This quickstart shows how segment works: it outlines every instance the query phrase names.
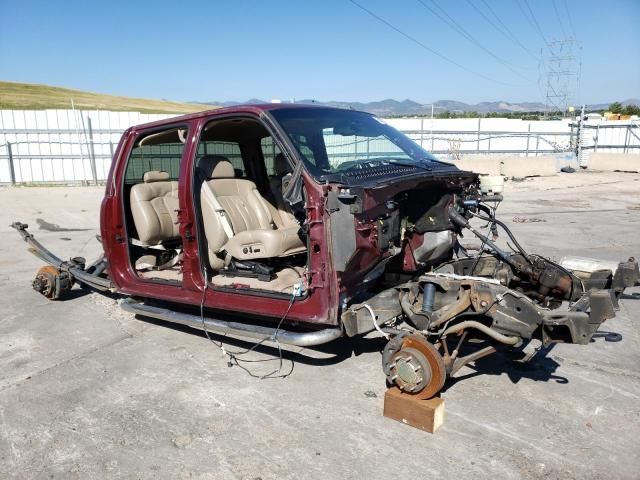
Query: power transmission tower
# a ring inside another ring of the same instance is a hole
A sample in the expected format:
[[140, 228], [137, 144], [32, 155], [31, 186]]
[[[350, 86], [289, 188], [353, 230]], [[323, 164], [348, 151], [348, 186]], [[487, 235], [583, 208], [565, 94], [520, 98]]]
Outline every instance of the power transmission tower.
[[581, 48], [575, 37], [569, 37], [562, 40], [553, 40], [547, 43], [547, 51], [545, 62], [547, 69], [546, 97], [545, 106], [547, 116], [557, 111], [566, 116], [576, 100], [577, 92], [580, 84], [581, 66], [580, 55], [575, 54], [581, 52]]

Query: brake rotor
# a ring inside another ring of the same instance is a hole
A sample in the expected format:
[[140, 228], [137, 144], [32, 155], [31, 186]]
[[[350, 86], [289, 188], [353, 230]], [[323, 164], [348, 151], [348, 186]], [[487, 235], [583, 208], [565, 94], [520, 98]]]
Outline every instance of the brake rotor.
[[401, 346], [391, 357], [387, 371], [389, 381], [406, 393], [412, 394], [421, 399], [428, 399], [437, 394], [443, 388], [446, 378], [446, 371], [444, 362], [442, 357], [435, 347], [422, 336], [413, 334], [403, 336]]
[[33, 289], [50, 299], [54, 298], [56, 294], [56, 277], [61, 273], [58, 269], [52, 266], [48, 265], [40, 268], [37, 273], [35, 278], [32, 283]]

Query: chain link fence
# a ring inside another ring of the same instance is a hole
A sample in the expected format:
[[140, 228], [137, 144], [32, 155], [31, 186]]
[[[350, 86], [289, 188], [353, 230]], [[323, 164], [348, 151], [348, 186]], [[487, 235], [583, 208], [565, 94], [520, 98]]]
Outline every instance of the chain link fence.
[[[44, 111], [40, 112], [0, 111], [0, 184], [101, 184], [106, 180], [116, 146], [122, 133], [128, 126], [170, 117], [173, 115], [148, 115], [130, 112], [114, 112]], [[384, 120], [404, 133], [425, 149], [445, 160], [454, 160], [475, 155], [534, 156], [563, 153], [580, 155], [581, 165], [586, 166], [589, 152], [598, 151], [640, 154], [640, 126], [637, 121], [615, 122], [524, 121], [505, 119], [467, 119], [445, 120], [423, 118], [419, 119], [390, 119]], [[375, 151], [375, 140], [362, 137], [351, 142], [327, 146], [335, 155]], [[46, 120], [46, 124], [38, 120], [38, 115]]]

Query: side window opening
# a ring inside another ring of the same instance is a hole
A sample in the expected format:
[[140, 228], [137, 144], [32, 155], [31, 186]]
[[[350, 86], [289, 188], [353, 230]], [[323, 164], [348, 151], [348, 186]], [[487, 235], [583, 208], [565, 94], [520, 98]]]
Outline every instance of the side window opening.
[[[144, 174], [149, 171], [164, 171], [168, 173], [170, 180], [178, 180], [181, 161], [185, 144], [179, 140], [178, 129], [172, 129], [171, 131], [159, 132], [165, 136], [164, 140], [157, 134], [152, 134], [142, 138], [137, 141], [132, 150], [128, 161], [124, 180], [125, 184], [134, 184], [144, 182]], [[157, 136], [155, 141], [151, 137]], [[185, 133], [187, 129], [183, 129]]]
[[187, 133], [187, 129], [183, 127], [172, 127], [166, 130], [158, 131], [139, 137], [136, 141], [129, 156], [124, 174], [123, 195], [128, 236], [129, 253], [132, 265], [138, 276], [147, 279], [166, 282], [182, 282], [181, 259], [182, 244], [177, 217], [179, 206], [178, 182]]

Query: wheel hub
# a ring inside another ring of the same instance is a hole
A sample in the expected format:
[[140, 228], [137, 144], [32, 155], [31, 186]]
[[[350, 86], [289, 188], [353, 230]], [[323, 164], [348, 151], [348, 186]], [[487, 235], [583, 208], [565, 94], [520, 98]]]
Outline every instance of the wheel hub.
[[35, 278], [32, 283], [33, 288], [38, 292], [48, 298], [52, 298], [55, 293], [55, 276], [59, 274], [59, 271], [53, 267], [42, 267], [38, 272]]
[[383, 355], [383, 369], [387, 375], [388, 381], [407, 393], [413, 394], [421, 398], [431, 398], [441, 390], [446, 378], [446, 371], [442, 357], [433, 345], [426, 340], [422, 335], [414, 334], [392, 339], [385, 349], [385, 355]]
[[417, 392], [426, 386], [431, 378], [431, 369], [425, 356], [418, 350], [411, 348], [403, 348], [393, 356], [391, 367], [391, 377], [396, 384], [401, 390], [411, 392]]
[[70, 290], [73, 284], [73, 279], [70, 274], [66, 272], [62, 272], [53, 266], [48, 265], [39, 269], [35, 278], [32, 283], [33, 288], [47, 298], [53, 300], [59, 299]]

